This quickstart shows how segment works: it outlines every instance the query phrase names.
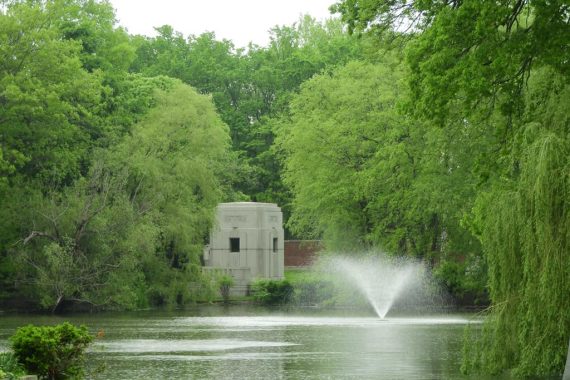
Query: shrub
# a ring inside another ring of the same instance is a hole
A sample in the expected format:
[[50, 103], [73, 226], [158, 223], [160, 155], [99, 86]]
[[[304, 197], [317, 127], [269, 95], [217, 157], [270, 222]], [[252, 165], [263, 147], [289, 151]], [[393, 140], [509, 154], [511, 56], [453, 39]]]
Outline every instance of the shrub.
[[24, 375], [24, 370], [13, 353], [9, 352], [0, 352], [0, 379], [6, 379], [10, 380], [17, 379]]
[[223, 299], [226, 304], [229, 300], [230, 289], [234, 282], [233, 277], [232, 277], [228, 275], [222, 275], [218, 281], [220, 293]]
[[486, 273], [486, 269], [481, 262], [477, 258], [467, 257], [464, 263], [460, 263], [455, 261], [442, 261], [433, 271], [434, 276], [456, 300], [463, 304], [467, 299], [469, 304], [484, 304], [488, 302], [485, 290], [487, 278]]
[[268, 280], [263, 279], [255, 281], [252, 285], [252, 292], [255, 300], [265, 305], [273, 305], [284, 304], [290, 301], [293, 295], [293, 286], [286, 280]]
[[84, 374], [83, 363], [85, 350], [93, 338], [88, 332], [86, 326], [76, 327], [66, 322], [55, 326], [36, 326], [30, 325], [19, 328], [11, 339], [12, 348], [16, 357], [29, 373], [37, 374], [41, 378], [45, 378], [49, 380], [67, 379], [71, 378], [75, 379], [82, 378]]
[[329, 281], [316, 278], [305, 278], [293, 284], [295, 295], [295, 303], [299, 305], [321, 305], [334, 303], [335, 299], [335, 287], [332, 281]]
[[334, 276], [329, 273], [325, 273], [321, 271], [305, 270], [292, 269], [285, 272], [287, 279], [293, 287], [294, 293], [293, 303], [302, 306], [332, 306], [343, 300], [338, 298], [342, 296], [343, 287], [338, 288], [335, 284], [338, 282]]

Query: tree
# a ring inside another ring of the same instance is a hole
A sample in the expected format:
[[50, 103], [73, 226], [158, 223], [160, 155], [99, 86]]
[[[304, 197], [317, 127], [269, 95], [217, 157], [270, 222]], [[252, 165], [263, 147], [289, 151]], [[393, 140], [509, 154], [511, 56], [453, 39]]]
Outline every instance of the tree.
[[471, 350], [472, 342], [467, 342], [466, 369], [481, 369], [495, 373], [514, 368], [519, 375], [561, 374], [570, 330], [570, 319], [566, 313], [570, 288], [570, 276], [560, 263], [568, 260], [567, 215], [559, 210], [567, 209], [568, 127], [567, 111], [561, 111], [558, 105], [567, 106], [568, 60], [570, 29], [568, 25], [568, 5], [566, 1], [504, 1], [492, 2], [468, 1], [374, 1], [345, 0], [334, 5], [351, 29], [357, 31], [389, 29], [397, 33], [397, 20], [405, 20], [415, 36], [407, 47], [407, 60], [410, 66], [411, 112], [442, 127], [446, 127], [454, 110], [459, 108], [473, 133], [491, 133], [489, 156], [474, 167], [480, 179], [476, 205], [470, 218], [465, 218], [481, 241], [489, 271], [489, 287], [493, 305], [479, 349]]
[[[58, 310], [68, 302], [84, 302], [99, 307], [129, 308], [151, 304], [183, 302], [189, 300], [188, 281], [201, 281], [198, 256], [214, 207], [223, 195], [232, 196], [231, 177], [221, 169], [237, 165], [227, 151], [227, 129], [217, 116], [209, 100], [173, 79], [157, 76], [150, 78], [128, 72], [139, 39], [130, 40], [123, 29], [115, 27], [114, 11], [107, 1], [85, 0], [5, 1], [0, 11], [0, 194], [3, 206], [0, 210], [0, 297], [19, 298], [25, 295], [46, 309]], [[176, 42], [173, 32], [163, 27], [163, 39]]]
[[360, 58], [364, 55], [361, 43], [345, 32], [339, 20], [330, 19], [323, 22], [319, 22], [307, 15], [291, 26], [274, 27], [271, 31], [270, 44], [268, 49], [250, 50], [249, 55], [253, 80], [260, 104], [257, 120], [250, 128], [249, 136], [244, 145], [249, 161], [255, 172], [255, 181], [248, 192], [255, 200], [275, 202], [281, 205], [287, 221], [290, 211], [290, 194], [288, 188], [281, 180], [282, 167], [273, 144], [275, 136], [274, 125], [279, 123], [277, 120], [289, 112], [289, 105], [294, 95], [299, 91], [301, 84], [312, 77], [325, 71], [332, 71], [335, 67], [343, 65], [351, 60]]
[[39, 4], [28, 5], [16, 3], [0, 16], [0, 38], [2, 47], [0, 51], [0, 92], [3, 105], [0, 111], [1, 142], [5, 159], [12, 166], [11, 176], [18, 175], [39, 180], [45, 186], [60, 186], [69, 184], [82, 173], [87, 147], [88, 134], [98, 126], [92, 110], [96, 109], [102, 92], [101, 79], [96, 75], [91, 75], [84, 70], [78, 58], [79, 48], [75, 42], [57, 39], [57, 32], [49, 23], [52, 15], [44, 11]]
[[[386, 68], [359, 63], [352, 63], [334, 73], [331, 78], [327, 75], [317, 76], [303, 85], [301, 92], [293, 101], [291, 107], [291, 121], [284, 120], [279, 132], [279, 142], [284, 151], [285, 161], [285, 181], [290, 186], [294, 196], [292, 217], [289, 223], [295, 232], [308, 234], [317, 237], [323, 234], [326, 239], [340, 244], [343, 240], [347, 246], [355, 244], [370, 232], [371, 226], [366, 219], [366, 210], [369, 200], [365, 192], [369, 163], [373, 159], [380, 140], [384, 137], [381, 129], [377, 128], [379, 116], [388, 122], [393, 115], [393, 106], [396, 82]], [[385, 92], [382, 101], [377, 95], [381, 92]], [[390, 123], [388, 129], [395, 124]]]
[[464, 148], [472, 147], [482, 154], [485, 150], [479, 146], [487, 141], [465, 127], [466, 120], [462, 118], [448, 124], [454, 132], [450, 137], [443, 129], [411, 117], [402, 112], [402, 104], [407, 97], [405, 84], [406, 68], [393, 53], [386, 53], [378, 64], [352, 62], [328, 75], [317, 76], [305, 83], [291, 104], [291, 117], [281, 119], [278, 129], [278, 145], [284, 161], [284, 180], [291, 188], [293, 196], [292, 217], [288, 223], [295, 233], [312, 238], [324, 238], [329, 249], [351, 250], [372, 247], [394, 255], [404, 255], [420, 258], [434, 268], [434, 273], [458, 300], [468, 296], [484, 301], [485, 266], [480, 257], [480, 245], [470, 232], [462, 226], [461, 220], [474, 202], [476, 178], [471, 173], [479, 157]]
[[125, 31], [114, 27], [114, 11], [107, 2], [54, 0], [50, 1], [4, 1], [0, 13], [0, 137], [0, 196], [3, 206], [0, 213], [0, 278], [2, 293], [15, 291], [15, 275], [21, 270], [12, 254], [15, 242], [25, 234], [24, 226], [29, 226], [34, 219], [28, 211], [39, 207], [43, 196], [60, 200], [62, 194], [89, 173], [94, 150], [99, 147], [108, 146], [123, 136], [136, 119], [135, 114], [142, 115], [151, 105], [144, 102], [151, 97], [140, 87], [133, 91], [125, 82], [131, 82], [125, 70], [130, 59]]
[[430, 127], [401, 113], [398, 108], [399, 97], [405, 96], [404, 78], [405, 69], [397, 60], [386, 55], [382, 64], [350, 63], [328, 75], [317, 76], [303, 85], [301, 92], [291, 104], [291, 120], [283, 119], [279, 134], [279, 143], [285, 159], [285, 180], [293, 192], [293, 212], [290, 224], [294, 231], [316, 237], [323, 236], [331, 247], [378, 246], [391, 253], [415, 256], [438, 261], [444, 252], [452, 253], [461, 243], [461, 236], [467, 232], [458, 226], [463, 213], [451, 209], [472, 200], [473, 194], [469, 180], [457, 180], [470, 165], [470, 161], [456, 153], [457, 146], [447, 147], [448, 157], [443, 163], [437, 153], [443, 150], [445, 139]]
[[229, 40], [218, 41], [212, 32], [185, 38], [168, 26], [158, 27], [159, 36], [154, 38], [137, 38], [137, 58], [130, 69], [148, 75], [167, 75], [175, 77], [195, 87], [202, 93], [210, 94], [224, 122], [229, 126], [232, 139], [232, 146], [239, 164], [234, 170], [233, 187], [252, 200], [276, 202], [286, 208], [289, 201], [287, 191], [280, 178], [281, 167], [271, 148], [274, 137], [271, 118], [286, 110], [291, 95], [298, 91], [300, 84], [322, 70], [339, 65], [361, 54], [361, 49], [355, 39], [343, 31], [342, 24], [335, 19], [320, 24], [307, 15], [292, 26], [276, 27], [272, 29], [270, 46], [266, 48], [251, 45], [247, 51], [236, 49]]
[[90, 149], [94, 146], [107, 141], [112, 132], [105, 119], [113, 110], [106, 107], [130, 63], [133, 54], [125, 32], [119, 28], [114, 28], [114, 12], [108, 3], [89, 0], [54, 0], [42, 2], [9, 1], [0, 15], [0, 39], [2, 46], [0, 50], [0, 89], [3, 106], [0, 112], [1, 143], [3, 147], [3, 159], [10, 163], [11, 175], [22, 175], [29, 179], [39, 179], [44, 187], [58, 187], [70, 185], [79, 176], [86, 174]]
[[221, 195], [217, 179], [227, 148], [227, 130], [216, 114], [209, 100], [177, 81], [163, 80], [163, 89], [158, 88], [155, 97], [155, 105], [122, 142], [109, 151], [101, 151], [87, 178], [79, 181], [62, 193], [54, 193], [40, 201], [34, 217], [29, 221], [28, 234], [17, 247], [16, 253], [29, 267], [22, 280], [32, 285], [32, 294], [40, 300], [42, 306], [57, 311], [64, 301], [88, 303], [96, 307], [111, 307], [130, 308], [155, 303], [182, 303], [188, 300], [188, 282], [201, 280], [193, 267], [198, 266], [202, 243], [211, 222], [213, 209]]
[[570, 125], [567, 109], [569, 86], [551, 69], [545, 68], [532, 73], [525, 98], [526, 108], [524, 117], [518, 120], [514, 146], [502, 168], [504, 172], [517, 171], [496, 179], [489, 189], [481, 193], [474, 209], [472, 226], [483, 243], [489, 268], [489, 288], [494, 307], [480, 343], [480, 349], [473, 351], [466, 359], [465, 370], [483, 369], [495, 373], [514, 366], [520, 375], [561, 373], [565, 365], [567, 340], [570, 335], [570, 282], [570, 273], [565, 263], [568, 258], [568, 232], [570, 228], [570, 219], [567, 211], [570, 200], [568, 176], [570, 169], [568, 132]]
[[331, 8], [340, 14], [351, 30], [361, 32], [371, 29], [392, 30], [402, 24], [406, 25], [418, 35], [408, 49], [408, 61], [412, 69], [411, 85], [416, 106], [422, 114], [435, 118], [444, 119], [453, 101], [458, 97], [468, 109], [484, 103], [494, 106], [501, 95], [504, 111], [513, 112], [519, 108], [521, 92], [533, 66], [549, 65], [564, 76], [568, 74], [569, 64], [565, 57], [569, 48], [570, 32], [567, 23], [568, 4], [562, 0], [545, 2], [532, 0], [484, 2], [475, 0], [463, 1], [431, 1], [375, 0], [369, 1], [348, 0], [339, 2]]

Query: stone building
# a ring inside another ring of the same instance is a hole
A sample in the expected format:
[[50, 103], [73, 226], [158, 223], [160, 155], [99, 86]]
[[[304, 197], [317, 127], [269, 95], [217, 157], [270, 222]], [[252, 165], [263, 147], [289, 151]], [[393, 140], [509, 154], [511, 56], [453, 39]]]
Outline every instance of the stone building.
[[210, 244], [204, 249], [204, 262], [206, 270], [216, 270], [231, 275], [235, 281], [231, 291], [232, 295], [245, 295], [252, 280], [259, 278], [279, 280], [284, 278], [284, 231], [282, 225], [282, 211], [277, 205], [268, 203], [242, 202], [222, 203], [217, 206], [216, 213], [216, 220], [210, 235]]

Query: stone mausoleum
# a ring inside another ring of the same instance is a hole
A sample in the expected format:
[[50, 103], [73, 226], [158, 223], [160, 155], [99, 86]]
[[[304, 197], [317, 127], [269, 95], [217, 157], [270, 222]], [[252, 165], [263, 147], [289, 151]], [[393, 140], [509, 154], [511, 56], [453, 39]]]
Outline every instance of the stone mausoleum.
[[235, 202], [233, 203], [222, 203], [217, 206], [215, 223], [210, 234], [210, 244], [204, 249], [204, 262], [206, 270], [217, 270], [232, 276], [235, 281], [231, 291], [232, 295], [245, 295], [252, 280], [260, 278], [278, 280], [284, 278], [284, 232], [282, 224], [282, 211], [275, 203]]

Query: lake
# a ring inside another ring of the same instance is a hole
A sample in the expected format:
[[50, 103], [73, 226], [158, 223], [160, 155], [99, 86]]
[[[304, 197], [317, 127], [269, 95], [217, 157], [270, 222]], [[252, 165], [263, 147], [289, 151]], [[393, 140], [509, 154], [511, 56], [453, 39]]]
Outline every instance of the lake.
[[0, 316], [0, 350], [7, 350], [7, 340], [17, 327], [30, 323], [39, 324], [52, 324], [68, 321], [75, 324], [85, 324], [93, 333], [101, 332], [104, 336], [95, 340], [87, 356], [89, 379], [468, 379], [459, 372], [464, 328], [470, 322], [478, 329], [481, 321], [469, 314], [424, 315], [390, 315], [385, 319], [354, 310], [332, 311], [297, 309], [268, 309], [249, 306], [201, 306], [183, 311], [150, 311], [126, 313], [105, 313], [59, 317], [22, 315]]

